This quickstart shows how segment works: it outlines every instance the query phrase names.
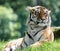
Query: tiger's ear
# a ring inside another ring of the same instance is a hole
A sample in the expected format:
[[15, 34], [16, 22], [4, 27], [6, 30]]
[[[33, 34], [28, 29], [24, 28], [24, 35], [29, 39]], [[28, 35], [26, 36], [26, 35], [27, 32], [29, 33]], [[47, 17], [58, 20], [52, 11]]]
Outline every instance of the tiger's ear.
[[31, 12], [35, 11], [34, 10], [34, 7], [32, 7], [28, 6], [27, 9]]
[[33, 8], [29, 6], [28, 5], [27, 9], [30, 10]]
[[48, 14], [52, 13], [51, 12], [51, 10], [48, 10]]

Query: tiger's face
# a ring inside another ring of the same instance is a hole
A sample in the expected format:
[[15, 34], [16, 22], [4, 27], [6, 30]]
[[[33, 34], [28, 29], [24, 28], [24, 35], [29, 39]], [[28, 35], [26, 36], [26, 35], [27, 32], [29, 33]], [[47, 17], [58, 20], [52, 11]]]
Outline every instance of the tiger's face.
[[44, 20], [49, 16], [51, 11], [44, 7], [40, 6], [36, 6], [34, 7], [30, 7], [28, 8], [30, 12], [31, 13], [35, 15], [36, 15], [37, 19], [39, 20], [40, 19]]

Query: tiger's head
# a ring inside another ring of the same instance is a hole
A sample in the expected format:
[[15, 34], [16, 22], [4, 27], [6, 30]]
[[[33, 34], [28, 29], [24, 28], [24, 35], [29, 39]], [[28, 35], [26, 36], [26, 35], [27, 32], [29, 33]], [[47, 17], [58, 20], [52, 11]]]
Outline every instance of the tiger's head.
[[37, 18], [37, 20], [41, 19], [44, 20], [49, 16], [51, 11], [46, 8], [42, 6], [36, 6], [32, 7], [28, 7], [28, 8], [30, 12], [30, 13], [34, 14]]

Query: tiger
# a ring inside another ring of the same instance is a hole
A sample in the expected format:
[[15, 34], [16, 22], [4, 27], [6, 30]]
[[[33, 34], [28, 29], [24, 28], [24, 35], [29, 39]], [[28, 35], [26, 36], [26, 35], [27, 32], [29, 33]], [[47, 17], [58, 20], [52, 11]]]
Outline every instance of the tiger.
[[[25, 34], [25, 35], [22, 40], [21, 42], [19, 39], [19, 41], [15, 40], [18, 42], [20, 41], [21, 43], [19, 43], [19, 45], [18, 45], [20, 50], [19, 51], [24, 48], [28, 47], [29, 46], [39, 46], [44, 42], [49, 42], [49, 41], [53, 42], [54, 38], [54, 35], [51, 29], [51, 16], [50, 15], [51, 11], [48, 9], [42, 6], [35, 6], [33, 7], [28, 7], [28, 9], [30, 13], [28, 18], [27, 19], [26, 25], [27, 27]], [[4, 50], [7, 51], [16, 51], [12, 49], [14, 48], [10, 48], [13, 46], [14, 45], [9, 45], [11, 46], [9, 49], [11, 50]], [[11, 43], [14, 44], [15, 43], [15, 47], [17, 43], [14, 42], [14, 41]], [[7, 46], [10, 44], [8, 42], [8, 45]], [[15, 48], [16, 49], [18, 47]], [[8, 47], [6, 47], [6, 48], [7, 48]]]
[[[24, 41], [21, 46], [22, 48], [23, 46], [23, 48], [32, 44], [36, 45], [39, 43], [40, 45], [40, 42], [49, 41], [53, 41], [54, 40], [54, 36], [52, 31], [51, 28], [51, 16], [50, 15], [51, 11], [46, 8], [42, 6], [35, 6], [33, 7], [28, 7], [28, 8], [30, 12], [30, 14], [27, 20], [27, 24], [26, 22], [27, 28], [27, 33], [25, 37], [24, 36]], [[27, 40], [27, 38], [28, 38], [28, 39]], [[36, 42], [37, 42], [38, 43], [36, 43]], [[34, 44], [34, 43], [35, 43], [35, 44]]]

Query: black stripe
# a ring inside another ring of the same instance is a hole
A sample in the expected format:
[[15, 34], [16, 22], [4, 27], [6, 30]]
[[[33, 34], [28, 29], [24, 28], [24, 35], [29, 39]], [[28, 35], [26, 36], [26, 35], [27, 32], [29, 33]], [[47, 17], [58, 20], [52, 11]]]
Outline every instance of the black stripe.
[[39, 31], [40, 33], [40, 30], [36, 32], [33, 36], [36, 36]]
[[21, 50], [23, 47], [21, 43], [21, 45]]
[[28, 18], [30, 18], [28, 23], [30, 23], [31, 19], [31, 14], [30, 12], [30, 17]]
[[33, 30], [32, 26], [31, 28], [30, 26], [31, 30]]
[[24, 43], [27, 47], [29, 45], [24, 41]]
[[40, 40], [43, 35], [43, 34], [39, 37], [38, 42]]
[[10, 48], [10, 51], [12, 51], [12, 48]]
[[30, 21], [34, 21], [31, 19], [31, 12], [30, 15]]
[[37, 31], [33, 36], [36, 36], [38, 32], [42, 31], [43, 30], [48, 27], [46, 26], [44, 26], [41, 30]]
[[34, 40], [32, 36], [31, 35], [27, 33], [28, 37], [33, 40]]
[[30, 20], [31, 18], [31, 12], [30, 14]]
[[30, 19], [28, 23], [31, 23], [29, 22], [34, 20], [31, 19], [31, 12], [30, 14]]

